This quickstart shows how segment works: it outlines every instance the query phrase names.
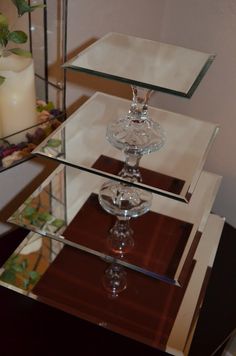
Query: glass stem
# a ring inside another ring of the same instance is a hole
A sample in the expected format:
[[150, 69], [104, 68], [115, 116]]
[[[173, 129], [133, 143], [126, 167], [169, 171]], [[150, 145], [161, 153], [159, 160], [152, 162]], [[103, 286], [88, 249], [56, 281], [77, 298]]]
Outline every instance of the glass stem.
[[127, 274], [122, 266], [119, 265], [115, 263], [112, 263], [105, 271], [105, 273], [103, 279], [103, 285], [107, 292], [108, 290], [109, 296], [110, 296], [114, 298], [118, 297], [119, 293], [123, 291], [127, 288]]
[[117, 216], [117, 219], [114, 225], [110, 230], [110, 234], [108, 240], [109, 245], [112, 251], [117, 254], [118, 253], [121, 257], [132, 249], [134, 245], [133, 235], [133, 231], [130, 226], [130, 217], [121, 217]]
[[145, 120], [148, 116], [148, 106], [150, 98], [153, 92], [153, 90], [144, 88], [137, 86], [133, 85], [131, 86], [133, 95], [131, 106], [129, 112], [129, 117], [131, 118], [135, 118], [138, 120]]
[[124, 153], [125, 157], [125, 161], [124, 166], [120, 172], [119, 175], [125, 179], [129, 179], [132, 182], [142, 182], [142, 179], [141, 174], [139, 168], [139, 164], [140, 160], [142, 157], [142, 155], [135, 154], [131, 154], [125, 150]]

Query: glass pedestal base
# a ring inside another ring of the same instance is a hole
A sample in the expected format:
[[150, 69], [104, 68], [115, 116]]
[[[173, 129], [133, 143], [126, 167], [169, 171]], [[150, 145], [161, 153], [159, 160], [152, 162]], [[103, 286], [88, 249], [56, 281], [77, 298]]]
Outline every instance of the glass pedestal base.
[[134, 245], [133, 232], [129, 225], [129, 221], [131, 218], [138, 217], [149, 211], [152, 201], [152, 194], [146, 191], [124, 184], [112, 181], [108, 181], [103, 184], [99, 193], [99, 202], [103, 209], [109, 213], [116, 216], [117, 220], [115, 224], [111, 229], [108, 239], [108, 244], [112, 252], [117, 253], [121, 256], [130, 251]]

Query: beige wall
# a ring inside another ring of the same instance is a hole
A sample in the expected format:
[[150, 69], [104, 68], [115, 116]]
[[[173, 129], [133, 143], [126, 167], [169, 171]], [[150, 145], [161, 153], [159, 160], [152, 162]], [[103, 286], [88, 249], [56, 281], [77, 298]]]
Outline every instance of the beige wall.
[[201, 119], [219, 123], [221, 128], [205, 165], [205, 169], [223, 175], [223, 181], [214, 206], [214, 211], [221, 215], [226, 216], [228, 222], [236, 227], [236, 141], [235, 137], [236, 131], [236, 38], [236, 0], [181, 0], [175, 1], [167, 0], [162, 23], [161, 40], [187, 47], [215, 53], [217, 56], [212, 66], [195, 93], [190, 100], [181, 99], [165, 95], [159, 95], [159, 102], [160, 106]]

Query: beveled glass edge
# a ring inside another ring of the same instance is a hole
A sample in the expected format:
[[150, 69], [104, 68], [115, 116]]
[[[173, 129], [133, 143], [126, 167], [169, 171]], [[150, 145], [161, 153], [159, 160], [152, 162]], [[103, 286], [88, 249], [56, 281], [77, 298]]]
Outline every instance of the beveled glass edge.
[[[61, 119], [65, 118], [66, 113], [63, 111], [62, 113], [54, 117], [50, 118], [43, 122], [39, 122], [39, 123], [33, 125], [19, 131], [17, 131], [7, 136], [1, 137], [0, 136], [0, 141], [5, 141], [9, 138], [16, 136], [21, 133], [26, 132], [26, 131], [31, 129], [36, 128], [43, 125], [44, 124], [50, 123], [53, 120], [57, 119]], [[56, 132], [56, 130], [52, 131], [55, 132]], [[46, 137], [47, 139], [50, 135], [47, 137]]]
[[[210, 149], [219, 130], [219, 125], [215, 123], [209, 122], [208, 123], [214, 126], [214, 131], [209, 141], [206, 149], [201, 158], [194, 174], [191, 182], [187, 189], [178, 194], [166, 191], [156, 187], [155, 188], [140, 182], [128, 182], [131, 186], [135, 186], [141, 189], [143, 189], [162, 196], [186, 203], [190, 203], [191, 197], [197, 184], [198, 180], [203, 169], [203, 167]], [[83, 106], [88, 104], [96, 95], [101, 94], [114, 97], [115, 98], [116, 96], [107, 94], [97, 91], [80, 107], [70, 116], [56, 129], [43, 141], [32, 151], [33, 154], [45, 157], [50, 159], [81, 170], [112, 179], [119, 182], [127, 182], [127, 181], [118, 176], [98, 170], [94, 168], [81, 165], [69, 161], [64, 158], [54, 156], [47, 153], [42, 152], [41, 149], [45, 144], [45, 142], [61, 131], [62, 136], [63, 135], [63, 131], [70, 120], [74, 118], [74, 116]], [[177, 114], [168, 110], [161, 109], [157, 107], [152, 107], [155, 109], [170, 113]], [[189, 117], [190, 119], [198, 121], [203, 121], [193, 117]], [[118, 99], [123, 99], [119, 97]], [[193, 185], [194, 179], [195, 181]]]
[[187, 98], [191, 98], [193, 94], [197, 88], [203, 78], [211, 65], [213, 62], [216, 56], [216, 54], [212, 54], [211, 56], [210, 54], [205, 64], [202, 68], [200, 72], [195, 80], [193, 84], [189, 90], [186, 95]]
[[156, 91], [162, 92], [178, 96], [187, 98], [191, 98], [193, 94], [197, 88], [216, 56], [217, 55], [210, 55], [194, 82], [188, 91], [189, 92], [183, 92], [174, 90], [159, 86], [130, 79], [94, 70], [82, 67], [79, 67], [72, 64], [73, 62], [79, 55], [77, 55], [62, 65], [63, 68], [81, 72], [103, 78], [117, 81], [129, 84], [138, 86]]
[[[225, 221], [225, 218], [215, 214], [210, 214], [208, 218], [206, 227], [203, 234], [207, 234], [208, 239], [204, 239], [203, 235], [203, 243], [207, 240], [209, 241], [205, 247], [209, 249], [209, 244], [211, 245], [210, 252], [211, 252], [208, 256], [205, 271], [205, 277], [207, 272], [207, 269], [211, 270], [213, 266], [216, 255], [220, 242], [221, 236]], [[189, 293], [187, 288], [178, 312], [178, 316], [179, 320], [176, 319], [171, 332], [169, 336], [167, 344], [166, 351], [172, 354], [172, 352], [180, 349], [176, 347], [176, 341], [178, 345], [179, 341], [180, 341], [177, 334], [181, 329], [183, 333], [182, 323], [183, 319], [186, 324], [186, 318], [188, 318], [186, 311], [181, 310], [184, 303]], [[182, 354], [176, 354], [179, 355], [187, 355], [190, 348], [195, 328], [196, 328], [197, 322], [199, 315], [199, 311], [201, 307], [201, 302], [198, 307], [198, 303], [203, 285], [202, 283], [198, 296], [193, 314], [193, 316], [190, 321], [190, 327], [185, 330], [186, 337], [182, 341]], [[202, 255], [200, 251], [204, 247], [199, 246], [195, 253], [196, 263], [195, 267], [201, 263], [202, 265]], [[209, 238], [210, 232], [213, 237]], [[206, 291], [204, 291], [203, 299]], [[181, 313], [182, 315], [182, 322], [181, 320]], [[199, 310], [195, 309], [199, 307]], [[191, 284], [191, 278], [190, 281]]]
[[[62, 113], [43, 122], [35, 124], [36, 125], [31, 126], [19, 131], [7, 136], [0, 138], [0, 142], [3, 141], [3, 142], [8, 140], [10, 138], [15, 137], [20, 134], [28, 131], [28, 130], [40, 128], [43, 125], [49, 123], [54, 120], [58, 119], [59, 120], [64, 120], [66, 117], [66, 112], [63, 111]], [[5, 166], [0, 166], [0, 173], [10, 169], [19, 165], [35, 157], [34, 156], [36, 155], [34, 155], [32, 150], [28, 155], [18, 160], [13, 161], [9, 166], [3, 167]], [[55, 129], [52, 133], [55, 131], [56, 131]], [[49, 134], [48, 138], [50, 136]]]
[[188, 197], [187, 195], [185, 196], [177, 195], [173, 193], [159, 189], [160, 188], [151, 188], [151, 186], [146, 185], [142, 183], [136, 182], [132, 182], [124, 179], [124, 178], [108, 173], [92, 168], [87, 167], [73, 163], [62, 158], [58, 157], [51, 156], [50, 154], [46, 154], [35, 149], [32, 153], [37, 156], [42, 157], [42, 156], [50, 160], [56, 161], [61, 163], [67, 166], [89, 173], [100, 176], [104, 178], [109, 178], [113, 180], [118, 182], [122, 182], [126, 183], [130, 185], [149, 192], [169, 198], [185, 203], [189, 203], [190, 199], [188, 201]]
[[[203, 211], [195, 234], [198, 233], [203, 234], [205, 229], [207, 225], [208, 220], [216, 197], [222, 180], [222, 176], [221, 176], [214, 174], [215, 179], [214, 182], [214, 186], [212, 181], [212, 187], [213, 187], [211, 195], [210, 195], [208, 200], [205, 202]], [[180, 276], [182, 271], [184, 267], [185, 259], [183, 259], [183, 255], [187, 254], [186, 259], [191, 247], [189, 247], [189, 241], [188, 241], [185, 248], [183, 252], [182, 258], [180, 262], [176, 271], [176, 276]], [[193, 241], [193, 239], [191, 243], [192, 245]], [[198, 245], [201, 242], [199, 241]]]
[[61, 235], [56, 236], [48, 231], [44, 231], [32, 225], [27, 225], [16, 222], [14, 218], [10, 217], [7, 221], [8, 222], [24, 228], [35, 233], [39, 234], [44, 237], [50, 238], [66, 245], [82, 251], [100, 258], [105, 262], [110, 263], [115, 263], [123, 266], [134, 271], [142, 273], [147, 276], [155, 279], [160, 280], [172, 285], [181, 286], [177, 280], [166, 277], [168, 276], [161, 275], [145, 269], [133, 264], [129, 263], [118, 258], [116, 258], [82, 245], [66, 239]]
[[[101, 251], [97, 251], [83, 245], [68, 240], [63, 236], [63, 232], [58, 231], [57, 235], [53, 232], [51, 232], [42, 228], [29, 223], [26, 224], [16, 219], [14, 213], [8, 220], [8, 222], [35, 232], [43, 236], [48, 237], [61, 242], [75, 248], [99, 257], [106, 261], [111, 263], [114, 262], [118, 263], [133, 270], [141, 272], [146, 275], [153, 278], [164, 281], [170, 284], [173, 284], [177, 286], [182, 286], [181, 275], [184, 269], [186, 258], [188, 258], [191, 246], [198, 232], [199, 233], [203, 233], [208, 220], [209, 215], [216, 195], [219, 188], [222, 177], [214, 175], [215, 178], [214, 183], [214, 188], [204, 210], [198, 225], [191, 223], [194, 230], [194, 235], [191, 231], [192, 238], [188, 240], [188, 242], [183, 252], [182, 257], [174, 274], [173, 278], [151, 271], [132, 263], [127, 262], [122, 260], [117, 257], [110, 256], [110, 255]], [[33, 192], [30, 196], [31, 197], [35, 196], [35, 194], [39, 195], [50, 183], [52, 179], [62, 172], [68, 165], [60, 165], [47, 177], [40, 187]]]
[[197, 169], [196, 170], [195, 174], [193, 176], [192, 181], [189, 187], [185, 196], [186, 200], [189, 202], [194, 191], [201, 174], [202, 171], [207, 158], [210, 150], [218, 133], [220, 129], [220, 125], [218, 124], [216, 124], [215, 129], [209, 141], [206, 149], [204, 153]]
[[34, 156], [31, 152], [29, 155], [21, 159], [16, 161], [10, 165], [6, 167], [0, 167], [0, 175], [3, 171], [4, 172], [10, 169], [30, 160], [35, 157]]

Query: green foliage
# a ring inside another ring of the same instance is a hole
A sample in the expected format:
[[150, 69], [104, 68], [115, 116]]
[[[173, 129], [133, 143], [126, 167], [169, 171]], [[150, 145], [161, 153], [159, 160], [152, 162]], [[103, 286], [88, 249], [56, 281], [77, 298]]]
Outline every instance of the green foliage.
[[3, 26], [7, 27], [8, 25], [8, 21], [6, 17], [1, 13], [0, 14], [0, 26], [5, 27]]
[[[8, 43], [10, 42], [18, 44], [23, 44], [27, 42], [28, 38], [27, 34], [25, 32], [17, 30], [10, 30], [9, 23], [7, 18], [4, 14], [0, 12], [0, 57], [4, 56], [7, 51]], [[34, 11], [35, 9], [44, 7], [45, 5], [42, 4], [30, 6], [27, 1], [23, 0], [11, 0], [12, 4], [16, 7], [18, 18], [27, 13]], [[29, 51], [18, 48], [10, 48], [8, 51], [16, 55], [27, 57], [31, 57], [31, 53]], [[0, 76], [0, 87], [4, 83], [5, 79], [3, 76]]]
[[20, 48], [13, 48], [8, 50], [10, 51], [8, 52], [14, 53], [14, 54], [26, 57], [31, 57], [31, 53], [28, 51], [24, 50]]
[[49, 139], [47, 143], [47, 146], [50, 147], [56, 148], [60, 146], [61, 144], [61, 140], [59, 139]]
[[[7, 17], [2, 13], [0, 13], [0, 57], [5, 55], [6, 49], [9, 42], [17, 43], [18, 44], [22, 44], [27, 42], [28, 38], [26, 33], [22, 31], [16, 30], [11, 31], [8, 21]], [[44, 5], [42, 4], [30, 6], [27, 1], [23, 0], [11, 0], [12, 4], [16, 7], [18, 17], [20, 17], [27, 13], [34, 11], [35, 9], [44, 7]], [[17, 55], [29, 57], [31, 56], [30, 52], [17, 48], [8, 49], [8, 51]], [[0, 81], [0, 85], [4, 82]]]
[[5, 79], [3, 76], [0, 76], [0, 85], [4, 83]]
[[18, 16], [21, 16], [27, 13], [34, 11], [35, 9], [44, 7], [44, 5], [42, 4], [30, 6], [25, 0], [12, 0], [12, 3], [16, 6], [18, 14]]
[[28, 37], [26, 33], [22, 31], [14, 31], [10, 32], [8, 37], [10, 42], [11, 40], [12, 42], [20, 44], [28, 42], [27, 41]]
[[41, 211], [40, 206], [37, 207], [37, 208], [30, 206], [31, 202], [27, 203], [29, 204], [23, 210], [21, 214], [23, 219], [27, 219], [30, 224], [36, 227], [43, 228], [47, 228], [46, 226], [51, 227], [49, 226], [59, 229], [65, 225], [65, 220], [61, 219], [55, 217], [47, 211]]
[[54, 105], [53, 103], [49, 101], [46, 105], [38, 105], [37, 107], [37, 111], [40, 112], [44, 111], [45, 110], [50, 112], [50, 111], [54, 109]]
[[7, 261], [4, 266], [4, 271], [0, 277], [1, 280], [5, 282], [10, 284], [14, 284], [15, 283], [17, 278], [22, 281], [22, 287], [27, 290], [31, 285], [35, 285], [39, 279], [40, 278], [40, 274], [36, 271], [32, 271], [28, 270], [29, 264], [27, 259], [25, 257], [22, 261], [22, 259], [20, 259], [18, 255], [12, 255]]
[[59, 228], [63, 227], [65, 223], [64, 220], [60, 219], [56, 219], [50, 224], [53, 226], [54, 226], [59, 229]]

